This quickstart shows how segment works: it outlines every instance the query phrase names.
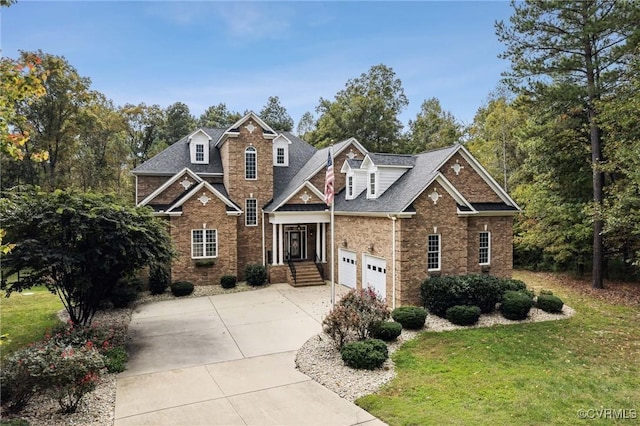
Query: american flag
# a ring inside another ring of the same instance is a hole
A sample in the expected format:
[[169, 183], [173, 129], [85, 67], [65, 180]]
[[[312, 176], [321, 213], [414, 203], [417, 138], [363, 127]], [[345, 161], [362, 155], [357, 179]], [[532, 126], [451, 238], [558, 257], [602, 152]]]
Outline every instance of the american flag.
[[334, 183], [335, 179], [333, 167], [333, 163], [331, 153], [331, 149], [329, 149], [327, 162], [327, 166], [325, 179], [324, 198], [325, 203], [330, 206], [333, 202], [334, 196]]

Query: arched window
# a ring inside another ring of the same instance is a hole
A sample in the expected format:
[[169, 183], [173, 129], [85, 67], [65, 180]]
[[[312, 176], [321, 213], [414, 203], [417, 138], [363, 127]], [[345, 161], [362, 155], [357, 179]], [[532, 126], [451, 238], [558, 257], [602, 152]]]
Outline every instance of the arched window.
[[257, 153], [256, 149], [252, 146], [246, 148], [245, 153], [245, 179], [250, 179], [252, 180], [257, 179]]

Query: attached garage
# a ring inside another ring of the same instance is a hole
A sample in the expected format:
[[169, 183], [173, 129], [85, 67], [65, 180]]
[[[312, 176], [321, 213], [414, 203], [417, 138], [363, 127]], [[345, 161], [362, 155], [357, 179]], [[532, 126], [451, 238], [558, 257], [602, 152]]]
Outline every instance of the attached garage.
[[340, 249], [338, 250], [339, 260], [339, 283], [348, 287], [352, 288], [356, 288], [356, 268], [357, 264], [356, 259], [356, 253], [348, 250]]
[[382, 258], [372, 256], [364, 254], [363, 259], [363, 288], [368, 287], [372, 288], [380, 295], [382, 299], [386, 299], [386, 260]]

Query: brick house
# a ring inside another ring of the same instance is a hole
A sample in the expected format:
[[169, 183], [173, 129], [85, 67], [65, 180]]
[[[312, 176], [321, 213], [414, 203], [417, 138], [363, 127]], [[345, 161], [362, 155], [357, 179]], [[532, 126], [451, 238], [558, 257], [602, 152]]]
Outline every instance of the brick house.
[[335, 282], [351, 287], [372, 286], [393, 306], [420, 303], [420, 282], [429, 276], [485, 273], [508, 278], [512, 271], [512, 220], [520, 208], [461, 144], [416, 155], [372, 154], [352, 138], [318, 150], [289, 132], [276, 132], [252, 112], [227, 129], [200, 128], [134, 169], [137, 205], [150, 205], [157, 215], [167, 220], [179, 254], [172, 266], [172, 280], [184, 279], [199, 285], [219, 284], [222, 274], [242, 276], [246, 264], [257, 263], [267, 265], [271, 282], [288, 282], [293, 285], [320, 283], [329, 278], [330, 246], [330, 210], [323, 201], [324, 181], [329, 148], [333, 151], [335, 177]]

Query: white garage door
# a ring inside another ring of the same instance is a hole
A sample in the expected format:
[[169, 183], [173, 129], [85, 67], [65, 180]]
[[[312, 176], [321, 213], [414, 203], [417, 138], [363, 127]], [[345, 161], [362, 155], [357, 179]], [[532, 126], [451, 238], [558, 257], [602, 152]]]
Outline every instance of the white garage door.
[[386, 260], [368, 255], [364, 255], [363, 276], [363, 287], [371, 287], [380, 295], [382, 299], [386, 299]]
[[348, 287], [352, 288], [356, 288], [356, 256], [355, 252], [347, 251], [349, 250], [340, 249], [338, 250], [339, 260], [339, 283]]

